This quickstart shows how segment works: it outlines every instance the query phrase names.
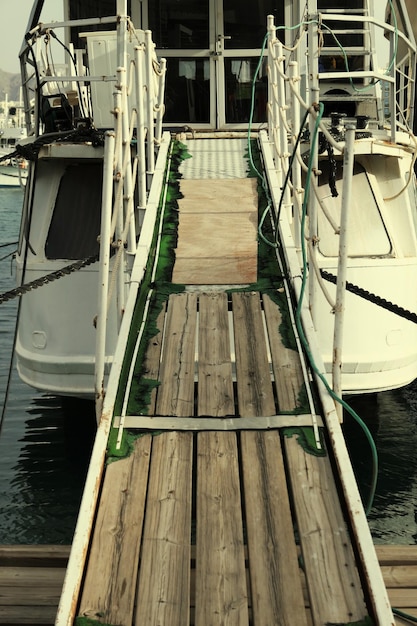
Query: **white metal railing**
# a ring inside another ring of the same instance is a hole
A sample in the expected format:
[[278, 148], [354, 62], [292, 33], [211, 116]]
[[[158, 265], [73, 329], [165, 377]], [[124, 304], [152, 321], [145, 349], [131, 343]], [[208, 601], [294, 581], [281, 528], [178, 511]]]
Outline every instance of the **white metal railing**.
[[[43, 134], [42, 142], [51, 142], [66, 135], [67, 142], [81, 128], [98, 130], [104, 138], [103, 177], [99, 267], [98, 276], [99, 289], [96, 330], [95, 389], [97, 404], [97, 418], [100, 418], [104, 395], [105, 368], [108, 357], [106, 350], [107, 322], [110, 306], [116, 311], [118, 327], [124, 312], [130, 275], [155, 166], [155, 154], [161, 141], [166, 64], [164, 59], [157, 60], [151, 31], [136, 30], [127, 14], [127, 0], [117, 0], [117, 15], [106, 18], [37, 24], [29, 33], [26, 46], [21, 53], [24, 102], [29, 133], [36, 138]], [[78, 36], [87, 43], [84, 50], [74, 49], [73, 45], [62, 41], [75, 26], [86, 30]], [[53, 59], [58, 58], [57, 46], [63, 48], [68, 59], [66, 64], [56, 64]], [[99, 23], [115, 27], [110, 31], [91, 30]], [[46, 121], [45, 106], [51, 114], [52, 122]], [[62, 40], [56, 33], [65, 30]]]
[[[293, 44], [284, 43], [271, 15], [268, 19], [268, 86], [268, 133], [276, 173], [281, 193], [277, 222], [284, 216], [292, 231], [294, 244], [299, 251], [305, 249], [305, 258], [299, 253], [303, 273], [307, 276], [306, 291], [307, 304], [314, 322], [317, 318], [317, 301], [320, 290], [334, 312], [333, 370], [332, 374], [334, 391], [341, 397], [342, 393], [341, 375], [344, 302], [347, 256], [347, 225], [355, 146], [355, 129], [359, 128], [360, 116], [347, 117], [340, 133], [338, 127], [323, 115], [323, 96], [332, 86], [345, 88], [345, 101], [342, 95], [339, 102], [365, 102], [369, 112], [373, 111], [368, 120], [369, 128], [375, 131], [385, 132], [386, 139], [395, 142], [400, 131], [411, 133], [415, 84], [415, 42], [409, 40], [396, 28], [379, 22], [369, 15], [368, 4], [366, 0], [360, 15], [328, 9], [322, 15], [317, 9], [317, 2], [309, 0], [309, 9], [299, 21], [300, 27]], [[373, 55], [359, 71], [351, 72], [349, 66], [349, 54], [342, 50], [343, 68], [335, 72], [320, 71], [319, 62], [325, 51], [323, 36], [327, 20], [333, 24], [343, 21], [344, 28], [348, 24], [352, 34], [362, 36], [365, 54], [374, 28], [382, 29], [390, 39], [391, 51], [402, 50], [398, 59], [394, 56], [386, 73], [376, 70]], [[318, 131], [338, 160], [343, 160], [343, 186], [340, 205], [340, 222], [330, 215], [318, 192], [317, 176], [320, 165], [317, 142]], [[319, 216], [329, 223], [339, 240], [336, 295], [332, 297], [321, 276], [318, 258], [318, 226]], [[389, 115], [384, 116], [383, 95], [388, 92]], [[302, 136], [304, 159], [300, 150], [300, 136]]]

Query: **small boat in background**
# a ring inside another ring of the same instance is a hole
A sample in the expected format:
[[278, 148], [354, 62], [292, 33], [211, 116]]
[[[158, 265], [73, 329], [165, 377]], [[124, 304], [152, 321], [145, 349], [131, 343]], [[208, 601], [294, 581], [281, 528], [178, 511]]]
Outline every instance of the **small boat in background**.
[[17, 144], [23, 140], [27, 135], [21, 100], [19, 104], [9, 103], [7, 94], [3, 106], [5, 114], [0, 120], [0, 187], [24, 187], [27, 176], [27, 160], [15, 154]]

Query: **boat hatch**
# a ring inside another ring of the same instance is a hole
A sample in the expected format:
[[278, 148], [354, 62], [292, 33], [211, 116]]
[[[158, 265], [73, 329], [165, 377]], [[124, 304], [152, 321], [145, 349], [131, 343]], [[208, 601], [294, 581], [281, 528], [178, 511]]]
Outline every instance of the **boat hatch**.
[[[353, 175], [353, 185], [357, 193], [352, 194], [351, 203], [349, 208], [350, 232], [348, 243], [348, 256], [353, 257], [385, 256], [391, 254], [392, 246], [367, 174], [364, 168], [356, 160]], [[336, 224], [340, 224], [341, 209], [343, 166], [342, 160], [334, 162], [335, 172], [335, 184], [338, 195], [333, 197], [328, 183], [331, 172], [332, 164], [328, 161], [320, 161], [320, 168], [321, 172], [318, 185], [318, 196], [326, 211]], [[319, 250], [322, 255], [328, 257], [337, 257], [339, 253], [339, 241], [338, 237], [323, 211], [318, 211], [318, 220]], [[372, 237], [368, 236], [372, 232]]]

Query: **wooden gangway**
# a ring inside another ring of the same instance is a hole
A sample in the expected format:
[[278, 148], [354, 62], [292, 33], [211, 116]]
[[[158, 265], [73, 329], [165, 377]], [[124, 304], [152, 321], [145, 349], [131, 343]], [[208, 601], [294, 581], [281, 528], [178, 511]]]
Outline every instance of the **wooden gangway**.
[[[393, 618], [378, 622], [375, 604], [387, 602], [382, 611], [391, 612], [373, 545], [364, 555], [364, 541], [358, 538], [356, 520], [364, 514], [347, 500], [340, 473], [340, 461], [334, 454], [334, 432], [328, 433], [324, 412], [292, 326], [284, 287], [261, 287], [253, 280], [257, 269], [257, 191], [250, 178], [231, 183], [229, 175], [215, 181], [218, 199], [214, 201], [197, 175], [183, 186], [186, 219], [182, 220], [180, 201], [178, 256], [173, 271], [174, 281], [183, 282], [184, 290], [174, 290], [165, 301], [156, 321], [157, 331], [148, 342], [141, 377], [154, 382], [144, 404], [143, 395], [135, 412], [135, 398], [129, 397], [127, 414], [116, 414], [111, 431], [121, 431], [131, 446], [128, 456], [108, 463], [97, 476], [97, 499], [91, 531], [80, 558], [79, 588], [72, 602], [80, 625], [85, 617], [100, 623], [126, 626], [147, 624], [176, 626], [222, 624], [233, 626], [361, 624], [371, 615], [377, 624], [394, 624]], [[210, 251], [216, 270], [210, 274]], [[239, 199], [232, 195], [240, 188]]]

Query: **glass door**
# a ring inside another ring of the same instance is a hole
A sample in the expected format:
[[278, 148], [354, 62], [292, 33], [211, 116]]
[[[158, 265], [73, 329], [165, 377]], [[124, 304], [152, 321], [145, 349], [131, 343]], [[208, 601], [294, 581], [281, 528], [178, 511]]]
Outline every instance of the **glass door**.
[[277, 23], [283, 23], [283, 3], [276, 0], [148, 0], [147, 22], [157, 46], [158, 55], [167, 58], [167, 68], [165, 125], [189, 125], [193, 128], [210, 128], [214, 129], [247, 127], [251, 113], [254, 124], [258, 125], [266, 121], [267, 79], [263, 62], [256, 80], [253, 102], [252, 97], [253, 78], [258, 64], [266, 29], [267, 14], [273, 14]]

